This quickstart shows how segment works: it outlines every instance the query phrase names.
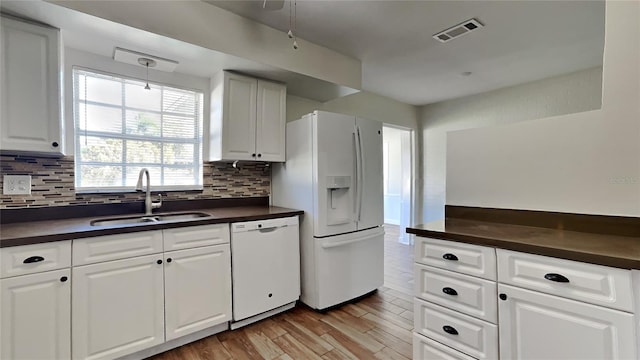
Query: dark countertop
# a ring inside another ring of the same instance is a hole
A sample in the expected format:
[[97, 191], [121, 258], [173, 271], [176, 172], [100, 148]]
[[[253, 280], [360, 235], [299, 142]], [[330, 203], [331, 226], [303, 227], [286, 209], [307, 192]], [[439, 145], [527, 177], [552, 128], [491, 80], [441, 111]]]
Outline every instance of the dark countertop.
[[[122, 225], [96, 226], [90, 226], [91, 221], [103, 219], [135, 217], [144, 215], [140, 213], [127, 215], [82, 217], [65, 219], [7, 223], [2, 224], [0, 230], [0, 247], [7, 247], [65, 240], [105, 235], [192, 226], [200, 225], [269, 219], [286, 217], [298, 215], [303, 215], [303, 211], [285, 208], [268, 206], [237, 206], [233, 207], [198, 208], [186, 212], [201, 212], [212, 216], [193, 220], [174, 221], [151, 223], [142, 223]], [[185, 211], [161, 212], [158, 214], [184, 213]]]
[[420, 236], [494, 247], [548, 256], [590, 263], [627, 269], [640, 269], [640, 237], [612, 235], [528, 226], [455, 218], [448, 218], [442, 220], [407, 228], [406, 232]]

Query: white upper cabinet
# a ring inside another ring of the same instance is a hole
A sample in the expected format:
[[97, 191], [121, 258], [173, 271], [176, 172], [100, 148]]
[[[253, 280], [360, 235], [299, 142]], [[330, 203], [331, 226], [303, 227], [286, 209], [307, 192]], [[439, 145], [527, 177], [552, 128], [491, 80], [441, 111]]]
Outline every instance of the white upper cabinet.
[[2, 53], [0, 60], [1, 105], [0, 126], [0, 150], [30, 152], [55, 155], [64, 155], [63, 119], [61, 109], [62, 49], [59, 29], [31, 24], [2, 16], [0, 38]]
[[240, 160], [269, 161], [280, 162], [285, 160], [286, 85], [281, 84], [223, 71], [212, 78], [211, 87], [211, 111], [208, 148], [205, 158], [210, 161], [229, 161]]

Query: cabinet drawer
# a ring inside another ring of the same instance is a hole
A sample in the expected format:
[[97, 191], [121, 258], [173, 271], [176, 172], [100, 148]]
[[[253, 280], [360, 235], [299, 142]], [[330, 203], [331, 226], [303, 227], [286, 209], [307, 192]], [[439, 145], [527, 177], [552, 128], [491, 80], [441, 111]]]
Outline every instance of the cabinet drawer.
[[230, 236], [229, 233], [229, 225], [225, 222], [224, 224], [220, 224], [197, 226], [163, 230], [164, 242], [164, 250], [166, 251], [186, 249], [190, 248], [229, 243]]
[[464, 313], [497, 324], [497, 291], [495, 282], [456, 273], [427, 266], [416, 264], [414, 270], [416, 284], [415, 291], [415, 295], [423, 299]]
[[498, 330], [496, 325], [445, 308], [419, 299], [414, 299], [415, 331], [432, 339], [442, 343], [478, 359], [498, 359]]
[[40, 272], [64, 268], [71, 266], [71, 241], [58, 241], [38, 244], [0, 248], [0, 278]]
[[415, 262], [483, 278], [490, 280], [496, 280], [496, 260], [494, 248], [442, 240], [421, 237], [417, 237], [415, 244]]
[[562, 259], [498, 249], [498, 277], [500, 282], [585, 302], [631, 312], [633, 311], [633, 300], [631, 272], [626, 270]]
[[74, 266], [128, 258], [138, 256], [160, 253], [163, 251], [162, 242], [162, 231], [158, 230], [103, 236], [73, 240], [73, 264]]
[[474, 358], [430, 339], [422, 335], [413, 332], [413, 359], [418, 360], [436, 359], [451, 360], [473, 360]]

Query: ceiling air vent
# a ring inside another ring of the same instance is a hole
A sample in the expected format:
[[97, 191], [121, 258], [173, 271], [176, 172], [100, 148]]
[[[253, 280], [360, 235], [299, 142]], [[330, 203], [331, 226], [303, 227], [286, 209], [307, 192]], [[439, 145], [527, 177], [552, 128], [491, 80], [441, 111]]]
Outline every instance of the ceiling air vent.
[[443, 43], [445, 43], [476, 30], [485, 26], [476, 19], [471, 19], [462, 23], [442, 31], [434, 35], [433, 34], [433, 38]]

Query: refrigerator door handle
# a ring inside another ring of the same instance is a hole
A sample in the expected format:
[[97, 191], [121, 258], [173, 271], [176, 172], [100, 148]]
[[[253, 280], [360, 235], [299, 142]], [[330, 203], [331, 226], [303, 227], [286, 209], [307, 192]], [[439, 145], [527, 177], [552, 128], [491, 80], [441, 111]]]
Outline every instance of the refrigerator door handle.
[[356, 126], [356, 158], [357, 186], [357, 190], [356, 194], [357, 198], [357, 212], [356, 221], [361, 221], [362, 203], [363, 192], [364, 182], [364, 156], [362, 148], [362, 142], [360, 130], [360, 126]]
[[353, 209], [354, 219], [356, 222], [359, 220], [358, 215], [358, 196], [360, 188], [359, 187], [359, 170], [358, 172], [359, 164], [358, 166], [359, 158], [359, 152], [357, 131], [355, 127], [354, 128], [353, 137], [355, 166], [354, 173], [355, 171], [354, 178], [354, 188]]

